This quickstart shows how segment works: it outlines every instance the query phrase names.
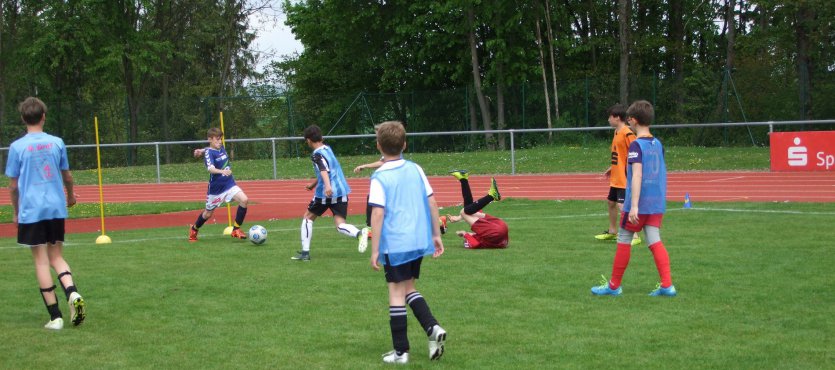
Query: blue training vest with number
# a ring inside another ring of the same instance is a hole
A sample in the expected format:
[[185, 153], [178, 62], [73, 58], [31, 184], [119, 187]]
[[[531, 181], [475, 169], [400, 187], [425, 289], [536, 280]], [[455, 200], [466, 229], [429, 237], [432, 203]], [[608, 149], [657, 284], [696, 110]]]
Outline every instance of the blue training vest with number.
[[[639, 145], [641, 150], [642, 178], [638, 210], [639, 214], [664, 214], [666, 207], [666, 169], [663, 146], [659, 140], [655, 138], [646, 139], [639, 138], [633, 142]], [[623, 211], [628, 213], [631, 208], [631, 202], [632, 180], [633, 174], [632, 167], [630, 164], [627, 170], [627, 185], [625, 193], [625, 199]]]
[[377, 171], [372, 175], [372, 179], [376, 179], [382, 185], [385, 195], [385, 209], [380, 241], [380, 254], [379, 263], [385, 263], [384, 256], [388, 254], [390, 265], [395, 266], [410, 262], [426, 255], [434, 254], [433, 232], [430, 208], [423, 179], [416, 164], [407, 160], [404, 165], [395, 168]]
[[[326, 161], [329, 169], [328, 173], [331, 187], [333, 192], [331, 198], [334, 198], [346, 196], [350, 194], [351, 190], [347, 182], [341, 167], [335, 155], [330, 147], [326, 145], [324, 145], [314, 151], [314, 153], [318, 153], [322, 155]], [[313, 167], [318, 179], [318, 183], [315, 192], [315, 197], [322, 199], [328, 198], [324, 192], [324, 183], [319, 170], [314, 163]]]

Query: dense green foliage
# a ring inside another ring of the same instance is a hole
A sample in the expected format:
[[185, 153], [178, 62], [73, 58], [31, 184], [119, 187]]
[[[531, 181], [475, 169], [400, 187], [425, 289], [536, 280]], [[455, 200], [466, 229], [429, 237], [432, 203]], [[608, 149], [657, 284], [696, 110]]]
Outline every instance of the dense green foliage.
[[[417, 286], [449, 334], [445, 356], [433, 365], [426, 357], [426, 339], [410, 311], [408, 326], [412, 349], [411, 366], [418, 368], [471, 369], [620, 368], [627, 369], [668, 368], [706, 369], [831, 368], [835, 321], [830, 319], [835, 297], [822, 287], [830, 286], [831, 245], [819, 231], [835, 222], [835, 210], [831, 204], [737, 203], [697, 204], [697, 209], [683, 210], [672, 202], [662, 230], [679, 296], [670, 300], [647, 297], [659, 277], [646, 246], [634, 248], [620, 298], [590, 296], [589, 288], [610, 272], [615, 244], [592, 239], [605, 223], [605, 202], [508, 200], [489, 205], [490, 212], [505, 218], [510, 228], [510, 247], [505, 250], [464, 250], [453, 232], [443, 237], [447, 250], [438, 260], [425, 260]], [[19, 369], [64, 368], [193, 368], [392, 369], [380, 362], [380, 354], [391, 349], [384, 273], [371, 271], [367, 254], [357, 254], [355, 242], [337, 233], [328, 218], [316, 222], [309, 264], [289, 260], [298, 248], [298, 220], [258, 221], [269, 229], [269, 240], [262, 247], [220, 236], [222, 225], [206, 225], [197, 244], [186, 242], [183, 227], [109, 232], [113, 245], [93, 245], [96, 234], [70, 234], [64, 254], [73, 268], [73, 275], [88, 304], [88, 317], [83, 326], [50, 333], [41, 327], [48, 318], [38, 293], [29, 251], [7, 238], [0, 239], [0, 258], [3, 264], [0, 294], [6, 303], [0, 329], [7, 340], [0, 341], [3, 367]], [[451, 224], [451, 231], [464, 229], [461, 224]]]
[[[404, 119], [412, 132], [504, 128], [605, 126], [605, 109], [615, 102], [648, 99], [657, 106], [657, 124], [674, 123], [834, 118], [835, 108], [828, 99], [835, 91], [835, 46], [832, 39], [835, 2], [823, 0], [782, 1], [774, 0], [621, 0], [509, 1], [505, 0], [347, 1], [207, 0], [5, 0], [0, 3], [0, 146], [7, 146], [22, 130], [15, 107], [27, 95], [39, 95], [49, 106], [47, 128], [70, 144], [93, 143], [92, 116], [99, 115], [102, 142], [113, 143], [202, 139], [207, 127], [220, 125], [219, 112], [224, 110], [227, 138], [297, 136], [305, 125], [316, 123], [332, 134], [372, 133], [373, 124], [389, 119]], [[277, 58], [263, 75], [253, 71], [258, 55], [252, 48], [252, 18], [283, 10], [286, 22], [305, 48], [300, 54]], [[753, 140], [743, 127], [720, 133], [675, 138], [688, 145], [747, 145]], [[475, 141], [474, 147], [507, 147], [506, 137], [487, 135]], [[184, 162], [188, 154], [168, 148], [162, 152], [163, 162]], [[127, 163], [143, 163], [140, 149], [126, 150]], [[445, 148], [444, 140], [424, 142], [427, 149]], [[552, 139], [547, 135], [529, 142], [536, 145]], [[625, 15], [619, 14], [618, 3], [624, 2]]]
[[29, 95], [38, 95], [47, 103], [49, 128], [72, 144], [94, 142], [92, 127], [93, 115], [99, 115], [103, 142], [133, 142], [164, 138], [171, 140], [194, 138], [199, 127], [201, 137], [206, 124], [202, 121], [199, 96], [239, 95], [247, 79], [254, 76], [255, 57], [250, 45], [255, 35], [249, 28], [249, 18], [270, 4], [267, 0], [120, 0], [109, 1], [89, 0], [4, 0], [0, 5], [0, 123], [2, 143], [6, 144], [21, 132], [16, 104]]
[[[822, 118], [835, 118], [835, 110], [826, 98], [835, 92], [835, 45], [832, 38], [835, 3], [828, 1], [756, 1], [696, 0], [664, 1], [628, 0], [628, 52], [620, 48], [618, 1], [551, 1], [457, 0], [361, 2], [308, 0], [284, 2], [290, 27], [306, 47], [299, 57], [274, 64], [276, 76], [289, 84], [301, 117], [318, 118], [336, 133], [368, 132], [374, 123], [387, 119], [401, 119], [416, 131], [501, 127], [546, 127], [548, 100], [555, 127], [605, 125], [605, 109], [616, 101], [651, 100], [657, 107], [657, 123], [675, 123]], [[717, 135], [709, 139], [689, 138], [696, 146], [728, 141]], [[482, 86], [488, 110], [476, 109], [478, 86]], [[628, 94], [624, 99], [618, 95], [619, 75], [625, 74]], [[472, 74], [471, 47], [476, 49], [478, 74]], [[625, 52], [631, 62], [626, 70], [619, 68], [619, 59]], [[547, 37], [546, 22], [552, 23], [552, 38]], [[342, 112], [348, 113], [338, 126], [334, 124]], [[545, 41], [537, 43], [538, 25]], [[467, 12], [474, 12], [474, 21], [468, 21]], [[475, 46], [467, 45], [471, 32]], [[733, 12], [726, 16], [729, 3]], [[802, 79], [801, 72], [813, 77]], [[738, 143], [747, 142], [743, 134]]]

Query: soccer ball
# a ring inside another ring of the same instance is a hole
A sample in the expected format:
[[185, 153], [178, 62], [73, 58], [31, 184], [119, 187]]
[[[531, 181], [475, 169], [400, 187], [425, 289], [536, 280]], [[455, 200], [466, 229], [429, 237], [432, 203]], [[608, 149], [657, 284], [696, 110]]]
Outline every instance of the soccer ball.
[[249, 230], [248, 235], [248, 239], [254, 244], [259, 245], [265, 243], [267, 236], [268, 232], [263, 226], [259, 225], [253, 225]]

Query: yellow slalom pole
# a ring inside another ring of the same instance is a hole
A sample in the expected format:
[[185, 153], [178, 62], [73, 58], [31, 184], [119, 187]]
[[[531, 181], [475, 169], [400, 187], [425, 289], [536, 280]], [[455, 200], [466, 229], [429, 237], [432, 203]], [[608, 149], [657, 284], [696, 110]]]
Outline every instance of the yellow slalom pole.
[[[228, 219], [228, 226], [223, 230], [223, 235], [231, 235], [233, 229], [232, 222], [231, 207], [229, 203], [226, 204]], [[220, 126], [222, 134], [221, 139], [222, 137], [222, 143], [225, 150], [225, 131], [224, 124], [223, 111], [220, 111]], [[227, 156], [229, 155], [227, 151]]]
[[94, 116], [94, 122], [96, 145], [97, 164], [98, 174], [98, 183], [100, 202], [101, 233], [100, 237], [97, 237], [95, 243], [98, 244], [108, 244], [112, 242], [110, 237], [105, 234], [104, 205], [103, 200], [102, 177], [102, 171], [100, 151], [99, 133], [97, 116]]

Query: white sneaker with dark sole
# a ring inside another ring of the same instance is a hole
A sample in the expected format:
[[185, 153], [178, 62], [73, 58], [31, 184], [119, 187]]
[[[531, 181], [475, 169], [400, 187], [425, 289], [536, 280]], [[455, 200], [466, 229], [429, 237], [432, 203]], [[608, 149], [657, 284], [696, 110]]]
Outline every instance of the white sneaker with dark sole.
[[71, 321], [74, 326], [78, 326], [83, 322], [86, 317], [86, 304], [82, 296], [78, 292], [74, 292], [69, 295], [68, 303], [70, 311], [70, 315]]
[[363, 227], [365, 228], [362, 228], [358, 238], [358, 252], [363, 254], [366, 250], [368, 245], [368, 238], [370, 230], [371, 229], [367, 227]]
[[61, 330], [63, 327], [63, 319], [61, 318], [57, 318], [55, 319], [50, 321], [44, 325], [45, 330], [46, 329], [55, 330]]
[[432, 332], [429, 336], [429, 340], [428, 344], [429, 350], [429, 356], [430, 360], [437, 360], [443, 355], [444, 351], [444, 345], [447, 333], [443, 328], [436, 324], [433, 328]]
[[382, 359], [384, 363], [401, 364], [407, 364], [409, 360], [409, 355], [407, 351], [400, 355], [399, 356], [395, 350], [391, 350], [393, 351], [388, 352], [383, 355]]

